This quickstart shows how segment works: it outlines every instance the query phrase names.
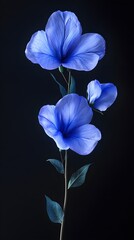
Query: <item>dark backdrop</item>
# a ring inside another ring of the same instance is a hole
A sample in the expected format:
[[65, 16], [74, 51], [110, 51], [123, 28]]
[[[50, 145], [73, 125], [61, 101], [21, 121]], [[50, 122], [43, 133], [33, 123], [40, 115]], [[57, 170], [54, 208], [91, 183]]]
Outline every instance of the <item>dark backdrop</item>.
[[[24, 239], [35, 240], [58, 240], [59, 232], [59, 225], [50, 222], [46, 213], [44, 197], [45, 194], [62, 204], [63, 190], [63, 179], [45, 159], [52, 158], [59, 158], [59, 154], [54, 141], [47, 136], [39, 124], [37, 116], [40, 108], [45, 104], [55, 104], [61, 97], [57, 86], [47, 70], [43, 70], [39, 65], [32, 64], [25, 56], [24, 52], [27, 43], [34, 32], [44, 28], [50, 14], [58, 9], [72, 11], [78, 16], [83, 28], [83, 33], [90, 32], [97, 32], [105, 38], [107, 46], [105, 56], [91, 72], [72, 72], [77, 81], [77, 90], [79, 94], [85, 95], [88, 82], [96, 78], [101, 82], [112, 82], [118, 87], [118, 97], [115, 103], [102, 115], [94, 114], [94, 123], [102, 132], [102, 139], [92, 153], [85, 157], [69, 151], [69, 174], [90, 161], [94, 162], [87, 175], [84, 185], [79, 188], [71, 189], [68, 196], [66, 222], [64, 234], [64, 240], [87, 239], [92, 240], [109, 239], [128, 240], [131, 230], [133, 184], [132, 151], [132, 118], [133, 76], [131, 70], [132, 66], [133, 46], [132, 22], [133, 16], [132, 7], [129, 2], [115, 1], [69, 1], [52, 0], [46, 1], [3, 1], [1, 3], [1, 41], [1, 71], [0, 87], [1, 103], [1, 130], [0, 188], [0, 240], [20, 240]], [[52, 72], [61, 80], [58, 70]]]

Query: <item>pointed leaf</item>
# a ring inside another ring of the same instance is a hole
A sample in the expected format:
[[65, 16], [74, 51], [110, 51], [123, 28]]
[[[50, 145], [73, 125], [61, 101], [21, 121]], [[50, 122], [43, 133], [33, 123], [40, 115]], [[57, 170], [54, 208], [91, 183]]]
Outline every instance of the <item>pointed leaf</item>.
[[50, 220], [55, 223], [62, 223], [64, 215], [63, 211], [60, 205], [56, 202], [50, 199], [49, 197], [45, 196], [46, 200], [46, 204], [47, 212], [48, 215]]
[[70, 93], [75, 93], [76, 91], [76, 85], [75, 80], [73, 76], [71, 76], [70, 90]]
[[84, 166], [79, 169], [74, 173], [72, 175], [68, 183], [68, 189], [72, 187], [76, 187], [80, 186], [84, 183], [85, 179], [88, 169], [91, 164], [88, 164]]
[[64, 167], [61, 161], [60, 161], [56, 159], [49, 159], [46, 161], [49, 161], [56, 169], [59, 173], [64, 174]]
[[67, 93], [65, 89], [56, 79], [52, 73], [50, 73], [54, 81], [58, 84], [60, 91], [60, 92], [62, 96], [62, 97], [66, 95]]

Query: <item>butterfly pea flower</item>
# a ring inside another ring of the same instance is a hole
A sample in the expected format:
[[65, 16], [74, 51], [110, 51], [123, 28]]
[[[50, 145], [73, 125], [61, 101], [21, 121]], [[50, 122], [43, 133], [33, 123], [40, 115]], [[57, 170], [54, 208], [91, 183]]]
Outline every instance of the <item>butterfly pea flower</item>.
[[112, 83], [101, 83], [97, 80], [94, 80], [90, 82], [87, 87], [87, 97], [90, 105], [94, 107], [96, 109], [102, 111], [104, 111], [113, 104], [116, 99], [117, 95], [117, 90], [116, 86]]
[[63, 98], [58, 101], [56, 105], [46, 105], [41, 108], [39, 112], [38, 119], [40, 124], [43, 128], [45, 132], [48, 136], [54, 140], [57, 146], [61, 150], [66, 150], [70, 149], [77, 153], [81, 155], [86, 155], [92, 152], [96, 145], [101, 138], [101, 134], [98, 128], [91, 124], [90, 123], [92, 119], [93, 112], [87, 101], [87, 99], [82, 96], [78, 96], [80, 95], [74, 93], [63, 96]]
[[95, 33], [88, 33], [82, 34], [82, 28], [80, 23], [77, 17], [73, 12], [67, 11], [61, 11], [59, 10], [53, 13], [52, 13], [48, 20], [44, 30], [40, 30], [34, 33], [31, 38], [26, 47], [25, 52], [26, 56], [32, 63], [39, 64], [43, 69], [52, 70], [58, 68], [62, 66], [66, 68], [71, 69], [82, 71], [89, 71], [93, 69], [97, 65], [98, 61], [102, 59], [105, 53], [105, 41], [103, 37], [99, 34]]

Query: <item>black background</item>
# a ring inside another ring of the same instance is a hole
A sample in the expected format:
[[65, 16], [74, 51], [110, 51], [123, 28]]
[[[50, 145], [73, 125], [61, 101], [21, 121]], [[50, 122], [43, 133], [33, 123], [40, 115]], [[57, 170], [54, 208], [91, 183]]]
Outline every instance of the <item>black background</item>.
[[[133, 129], [132, 125], [133, 101], [133, 77], [132, 73], [133, 67], [133, 29], [132, 24], [133, 14], [132, 7], [129, 2], [115, 1], [69, 1], [50, 0], [46, 1], [3, 1], [0, 9], [1, 13], [1, 68], [0, 92], [1, 98], [1, 134], [0, 187], [0, 240], [20, 240], [24, 239], [35, 240], [59, 240], [59, 225], [50, 222], [46, 213], [44, 196], [46, 195], [62, 204], [63, 192], [63, 177], [45, 160], [49, 158], [59, 158], [59, 154], [54, 141], [47, 136], [39, 124], [37, 118], [40, 107], [46, 104], [55, 104], [61, 97], [57, 86], [51, 77], [49, 71], [42, 69], [39, 65], [33, 64], [26, 58], [24, 53], [26, 45], [33, 33], [44, 28], [51, 13], [57, 10], [63, 10], [73, 11], [77, 16], [82, 24], [83, 32], [96, 32], [102, 35], [106, 41], [106, 55], [91, 72], [80, 72], [72, 71], [73, 76], [77, 79], [77, 93], [86, 95], [86, 87], [89, 81], [97, 79], [101, 82], [112, 82], [117, 86], [118, 92], [117, 101], [101, 116], [95, 112], [93, 122], [102, 131], [102, 139], [92, 153], [87, 156], [80, 156], [73, 152], [69, 151], [69, 175], [81, 166], [91, 161], [94, 163], [88, 172], [84, 185], [79, 188], [69, 189], [66, 218], [64, 233], [64, 240], [86, 239], [93, 240], [107, 239], [122, 240], [134, 239], [131, 233], [132, 199], [133, 191], [132, 142], [131, 138]], [[54, 69], [53, 74], [62, 81], [59, 71]]]

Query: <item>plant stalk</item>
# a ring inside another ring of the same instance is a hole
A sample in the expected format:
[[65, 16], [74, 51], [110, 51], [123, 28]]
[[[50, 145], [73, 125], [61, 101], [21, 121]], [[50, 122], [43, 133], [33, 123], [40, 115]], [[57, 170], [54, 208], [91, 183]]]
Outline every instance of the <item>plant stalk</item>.
[[68, 90], [67, 88], [68, 95], [70, 93], [70, 89], [71, 79], [71, 72], [72, 71], [68, 70], [69, 74], [68, 81]]
[[64, 174], [64, 189], [65, 187], [64, 192], [64, 201], [63, 208], [64, 216], [63, 220], [61, 224], [60, 233], [60, 240], [63, 240], [63, 233], [65, 218], [66, 205], [67, 201], [67, 188], [68, 190], [67, 181], [67, 150], [65, 150], [65, 159]]

